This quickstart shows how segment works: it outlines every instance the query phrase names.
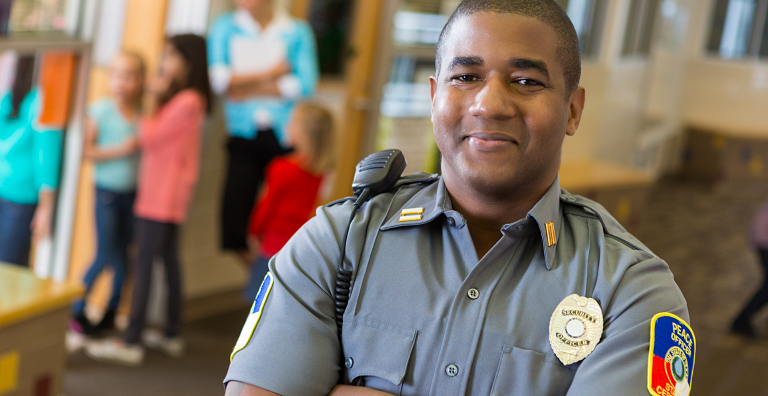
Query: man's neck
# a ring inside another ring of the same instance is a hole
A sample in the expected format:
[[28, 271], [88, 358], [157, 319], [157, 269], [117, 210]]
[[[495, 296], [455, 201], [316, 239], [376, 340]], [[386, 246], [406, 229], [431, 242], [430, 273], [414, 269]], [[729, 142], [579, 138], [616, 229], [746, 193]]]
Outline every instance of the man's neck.
[[462, 181], [444, 177], [445, 184], [455, 210], [459, 211], [469, 222], [481, 227], [500, 230], [503, 225], [515, 222], [526, 217], [528, 212], [534, 207], [547, 191], [554, 180], [534, 186], [529, 185], [521, 186], [508, 193], [495, 196], [489, 195], [475, 190], [469, 186], [465, 185]]
[[523, 185], [504, 194], [492, 195], [478, 191], [467, 185], [458, 178], [444, 175], [444, 181], [454, 209], [465, 217], [479, 258], [483, 257], [500, 238], [500, 230], [506, 224], [513, 223], [526, 217], [529, 211], [533, 208], [549, 189], [554, 178], [548, 183], [544, 182], [533, 185]]

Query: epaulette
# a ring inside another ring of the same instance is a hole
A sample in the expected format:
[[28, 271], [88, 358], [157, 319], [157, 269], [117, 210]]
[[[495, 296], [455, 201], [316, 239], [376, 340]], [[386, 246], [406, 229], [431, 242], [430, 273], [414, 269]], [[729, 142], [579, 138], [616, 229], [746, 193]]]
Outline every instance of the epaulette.
[[401, 177], [395, 184], [394, 184], [390, 190], [395, 190], [399, 188], [407, 185], [424, 184], [428, 184], [438, 180], [440, 175], [436, 174], [430, 174], [421, 172]]
[[579, 195], [572, 194], [561, 188], [560, 200], [567, 205], [571, 205], [573, 209], [580, 212], [570, 212], [576, 214], [583, 215], [585, 214], [599, 220], [602, 226], [605, 235], [614, 239], [635, 250], [641, 250], [653, 255], [649, 249], [623, 227], [603, 206], [596, 202]]
[[[440, 175], [436, 174], [430, 174], [421, 172], [401, 177], [397, 180], [388, 191], [393, 191], [405, 186], [420, 184], [428, 184], [438, 180]], [[324, 205], [324, 207], [330, 207], [345, 203], [346, 201], [354, 202], [356, 198], [353, 195], [348, 197], [342, 198]]]

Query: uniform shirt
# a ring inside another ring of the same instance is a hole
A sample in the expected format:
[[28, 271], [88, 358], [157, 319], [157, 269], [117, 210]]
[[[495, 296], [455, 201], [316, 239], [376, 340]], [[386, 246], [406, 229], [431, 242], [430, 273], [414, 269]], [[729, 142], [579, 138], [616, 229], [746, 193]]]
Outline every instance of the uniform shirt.
[[266, 169], [266, 194], [257, 204], [252, 213], [249, 226], [249, 234], [261, 238], [262, 256], [270, 257], [278, 252], [298, 229], [309, 219], [316, 205], [322, 177], [302, 168], [296, 161], [286, 158], [275, 158]]
[[11, 93], [7, 92], [0, 95], [0, 198], [19, 204], [37, 204], [40, 190], [52, 190], [58, 188], [61, 153], [61, 130], [43, 128], [37, 123], [42, 101], [42, 96], [39, 89], [35, 88], [22, 100], [18, 118], [8, 119], [12, 109]]
[[[126, 120], [113, 99], [103, 99], [89, 105], [87, 113], [97, 127], [98, 133], [96, 145], [101, 148], [113, 147], [123, 144], [126, 140], [135, 136], [137, 120]], [[94, 173], [95, 184], [101, 188], [117, 192], [130, 192], [135, 190], [139, 157], [137, 153], [129, 156], [101, 162], [95, 162]]]
[[[375, 197], [361, 208], [351, 228], [346, 255], [356, 266], [350, 302], [344, 314], [342, 349], [337, 340], [333, 293], [341, 240], [352, 205], [350, 201], [322, 208], [269, 263], [274, 282], [249, 343], [233, 357], [226, 379], [252, 384], [285, 395], [327, 395], [342, 373], [351, 381], [397, 395], [646, 395], [651, 321], [655, 314], [668, 311], [688, 321], [687, 305], [666, 264], [624, 230], [600, 205], [561, 190], [557, 179], [525, 218], [501, 228], [499, 242], [479, 260], [464, 218], [453, 209], [442, 179], [427, 185], [408, 186]], [[582, 361], [565, 367], [550, 348], [548, 325], [555, 306], [572, 293], [596, 299], [603, 309], [604, 334], [593, 352]], [[401, 208], [425, 208], [421, 221], [399, 222]], [[546, 225], [553, 222], [557, 243], [548, 247]], [[350, 370], [339, 371], [344, 359], [350, 363]], [[476, 300], [469, 297], [470, 288], [479, 291]]]
[[137, 195], [134, 210], [137, 217], [165, 223], [181, 224], [185, 220], [198, 177], [200, 156], [200, 146], [202, 138], [202, 125], [204, 120], [206, 106], [205, 99], [194, 89], [186, 89], [178, 93], [153, 116], [142, 120], [139, 127], [139, 141], [141, 153]]
[[219, 95], [227, 91], [232, 73], [231, 51], [234, 40], [249, 40], [266, 39], [285, 43], [286, 49], [286, 60], [293, 70], [290, 74], [284, 76], [276, 82], [282, 97], [257, 97], [242, 101], [225, 100], [224, 111], [227, 128], [231, 136], [252, 139], [257, 133], [257, 121], [272, 127], [279, 141], [284, 141], [284, 129], [289, 120], [296, 100], [312, 96], [316, 88], [319, 72], [314, 35], [310, 26], [305, 22], [293, 19], [283, 10], [276, 11], [273, 19], [264, 30], [247, 11], [239, 10], [219, 17], [212, 25], [208, 38], [208, 58], [210, 69], [212, 89]]

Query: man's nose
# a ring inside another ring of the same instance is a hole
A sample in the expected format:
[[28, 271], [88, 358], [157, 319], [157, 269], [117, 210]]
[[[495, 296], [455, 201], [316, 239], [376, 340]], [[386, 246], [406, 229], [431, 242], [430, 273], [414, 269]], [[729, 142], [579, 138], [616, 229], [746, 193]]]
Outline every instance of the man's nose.
[[482, 116], [490, 119], [509, 118], [513, 117], [518, 113], [513, 100], [513, 94], [510, 86], [504, 78], [489, 78], [475, 96], [473, 104], [470, 106], [469, 113], [474, 116]]

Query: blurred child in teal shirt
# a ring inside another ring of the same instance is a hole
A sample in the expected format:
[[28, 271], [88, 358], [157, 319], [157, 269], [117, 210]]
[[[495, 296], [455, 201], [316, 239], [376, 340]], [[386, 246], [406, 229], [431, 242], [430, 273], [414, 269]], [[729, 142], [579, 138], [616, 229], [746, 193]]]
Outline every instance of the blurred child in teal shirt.
[[11, 89], [0, 93], [0, 262], [28, 266], [30, 248], [32, 239], [38, 241], [50, 234], [55, 196], [55, 191], [58, 187], [61, 155], [61, 131], [41, 127], [37, 121], [41, 110], [42, 94], [33, 84], [35, 69], [35, 56], [20, 56], [17, 61], [14, 79]]
[[143, 59], [137, 54], [126, 52], [117, 56], [111, 63], [108, 83], [111, 96], [98, 101], [88, 106], [86, 125], [86, 138], [84, 146], [84, 157], [94, 162], [94, 175], [96, 204], [95, 211], [97, 242], [96, 258], [86, 273], [83, 280], [87, 296], [98, 275], [109, 265], [113, 270], [112, 294], [106, 311], [100, 323], [93, 326], [84, 315], [85, 297], [73, 305], [73, 319], [70, 323], [70, 330], [88, 335], [100, 330], [113, 328], [127, 266], [127, 251], [133, 235], [133, 207], [136, 194], [138, 160], [136, 132], [145, 77], [145, 65]]

